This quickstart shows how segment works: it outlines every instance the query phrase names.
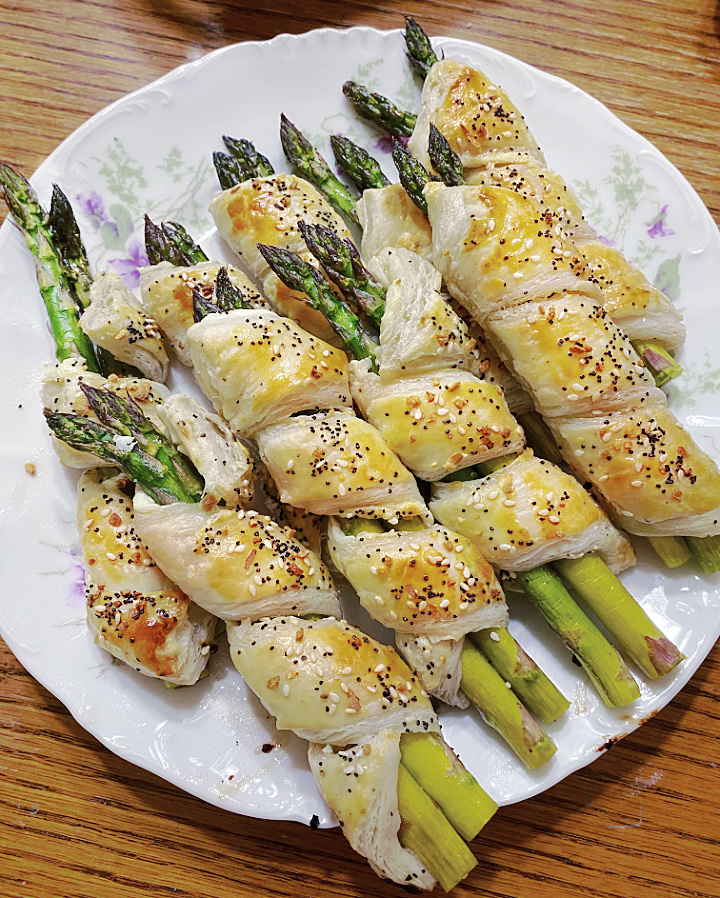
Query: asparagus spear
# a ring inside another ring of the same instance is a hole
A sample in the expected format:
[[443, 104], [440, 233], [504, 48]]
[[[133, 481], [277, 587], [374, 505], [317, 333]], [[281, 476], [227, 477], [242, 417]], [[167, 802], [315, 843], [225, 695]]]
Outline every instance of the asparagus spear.
[[547, 676], [522, 648], [512, 636], [506, 628], [488, 628], [471, 634], [472, 640], [504, 680], [510, 684], [514, 692], [532, 713], [543, 723], [552, 723], [565, 713], [570, 703]]
[[390, 182], [383, 173], [379, 163], [370, 154], [347, 138], [339, 135], [332, 135], [330, 141], [337, 165], [356, 185], [361, 190], [390, 186]]
[[498, 805], [483, 789], [462, 764], [441, 736], [433, 733], [404, 733], [400, 742], [402, 764], [422, 787], [439, 806], [454, 828], [465, 839], [471, 842], [496, 812]]
[[405, 766], [401, 764], [398, 771], [397, 790], [399, 810], [402, 819], [399, 835], [400, 843], [417, 856], [446, 892], [450, 890], [469, 874], [477, 863], [471, 851], [453, 828], [438, 806], [420, 786]]
[[184, 501], [197, 501], [202, 493], [204, 482], [194, 465], [164, 434], [159, 431], [130, 396], [124, 397], [107, 390], [95, 388], [81, 382], [81, 387], [92, 409], [102, 424], [121, 436], [132, 438], [146, 454], [158, 460], [175, 474], [186, 496], [197, 496], [194, 500], [187, 499]]
[[514, 575], [528, 597], [539, 609], [552, 628], [558, 633], [583, 666], [606, 704], [612, 707], [624, 707], [640, 697], [639, 687], [621, 657], [573, 600], [557, 575], [546, 565], [529, 571], [516, 571]]
[[532, 717], [484, 655], [466, 638], [462, 651], [462, 673], [461, 690], [478, 708], [486, 721], [501, 734], [528, 768], [537, 769], [547, 762], [556, 751], [555, 743], [536, 720]]
[[289, 287], [307, 295], [309, 304], [323, 313], [349, 350], [357, 359], [370, 358], [374, 361], [377, 347], [377, 337], [362, 322], [359, 318], [332, 290], [328, 282], [309, 264], [303, 261], [296, 253], [262, 244], [258, 244], [258, 249], [279, 278]]
[[342, 89], [344, 94], [360, 117], [372, 122], [394, 137], [410, 137], [414, 129], [417, 119], [415, 114], [401, 110], [388, 99], [379, 94], [370, 92], [364, 87], [353, 81], [346, 81]]
[[598, 556], [591, 553], [579, 558], [567, 558], [554, 562], [553, 566], [582, 598], [629, 657], [633, 659], [651, 679], [658, 679], [674, 669], [684, 656], [664, 634], [655, 626], [635, 599]]
[[351, 223], [359, 228], [359, 222], [355, 210], [356, 198], [351, 195], [347, 188], [333, 173], [321, 155], [315, 151], [310, 143], [299, 130], [282, 114], [281, 119], [280, 133], [283, 149], [290, 163], [308, 180], [317, 185], [337, 211]]
[[78, 306], [84, 311], [90, 304], [90, 290], [93, 280], [86, 251], [74, 213], [67, 197], [58, 185], [54, 183], [48, 220], [48, 227], [60, 257], [64, 270], [72, 289]]
[[411, 199], [420, 210], [427, 214], [428, 210], [427, 203], [423, 194], [423, 187], [433, 179], [423, 166], [400, 141], [393, 141], [392, 155], [393, 161], [397, 168], [400, 181]]
[[177, 501], [198, 502], [201, 494], [188, 494], [173, 469], [158, 458], [147, 452], [133, 439], [117, 439], [124, 435], [80, 415], [56, 413], [45, 409], [47, 423], [58, 438], [79, 450], [90, 452], [117, 466], [130, 478], [141, 485], [157, 504], [166, 505]]
[[[61, 261], [63, 270], [80, 315], [88, 308], [91, 302], [91, 288], [93, 280], [88, 257], [72, 207], [67, 197], [58, 185], [54, 183], [48, 222], [48, 226]], [[94, 346], [100, 372], [106, 376], [112, 373], [122, 376], [143, 377], [142, 373], [135, 368], [114, 358], [108, 350], [101, 346]]]
[[237, 158], [218, 151], [213, 153], [213, 162], [218, 178], [220, 185], [223, 190], [229, 189], [247, 180], [245, 176], [241, 165]]
[[79, 315], [62, 262], [47, 224], [46, 215], [34, 190], [27, 180], [5, 163], [0, 163], [0, 185], [6, 202], [17, 224], [24, 234], [27, 246], [36, 258], [36, 273], [41, 296], [45, 305], [56, 347], [56, 355], [59, 361], [74, 357], [83, 358], [89, 371], [101, 373], [92, 342], [79, 327]]
[[245, 176], [244, 180], [257, 177], [270, 176], [274, 173], [274, 168], [268, 159], [257, 151], [254, 145], [246, 139], [238, 139], [225, 135], [223, 141], [230, 155], [237, 160]]
[[299, 228], [307, 246], [320, 263], [328, 278], [339, 287], [345, 297], [357, 307], [362, 308], [378, 332], [385, 309], [385, 289], [363, 265], [357, 248], [351, 240], [339, 236], [330, 228], [322, 226], [312, 226], [300, 221]]
[[208, 257], [201, 248], [192, 238], [182, 225], [175, 222], [163, 222], [160, 226], [153, 223], [149, 217], [145, 214], [144, 225], [145, 246], [149, 261], [153, 266], [165, 260], [177, 266], [188, 266], [208, 261]]
[[451, 148], [448, 141], [435, 125], [431, 123], [429, 133], [429, 155], [433, 166], [445, 184], [449, 186], [458, 186], [463, 184], [465, 180], [463, 166], [459, 156]]
[[439, 60], [433, 50], [427, 35], [415, 19], [407, 15], [405, 17], [406, 24], [405, 39], [408, 59], [415, 70], [424, 81], [432, 66]]

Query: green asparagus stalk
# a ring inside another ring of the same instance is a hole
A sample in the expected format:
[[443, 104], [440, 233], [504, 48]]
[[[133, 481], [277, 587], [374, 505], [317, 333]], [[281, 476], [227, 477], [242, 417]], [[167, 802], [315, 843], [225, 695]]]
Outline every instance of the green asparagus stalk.
[[415, 19], [410, 16], [405, 16], [406, 25], [405, 38], [408, 59], [415, 70], [424, 81], [432, 66], [439, 60], [433, 50], [427, 35]]
[[610, 633], [619, 646], [626, 652], [651, 679], [657, 679], [672, 671], [685, 657], [650, 619], [631, 594], [612, 573], [599, 556], [590, 553], [578, 558], [568, 558], [553, 562], [553, 566], [580, 596]]
[[193, 319], [196, 324], [209, 315], [214, 314], [219, 314], [221, 310], [214, 297], [206, 295], [203, 291], [196, 287], [193, 291]]
[[680, 536], [658, 536], [647, 538], [658, 557], [663, 563], [667, 567], [671, 569], [679, 568], [693, 557], [693, 553], [684, 538]]
[[351, 354], [358, 359], [371, 358], [374, 362], [377, 345], [377, 337], [363, 323], [359, 318], [332, 290], [327, 280], [295, 253], [258, 243], [258, 249], [282, 282], [291, 289], [305, 293], [311, 306], [324, 314]]
[[218, 151], [213, 153], [213, 162], [220, 185], [222, 190], [227, 190], [247, 180], [241, 165], [239, 161], [233, 156]]
[[174, 222], [164, 222], [160, 225], [154, 224], [149, 217], [145, 214], [144, 224], [145, 246], [149, 261], [153, 265], [166, 261], [179, 266], [190, 266], [208, 261], [208, 257], [202, 249], [193, 239], [181, 224]]
[[451, 148], [449, 143], [436, 126], [431, 123], [430, 127], [428, 148], [430, 159], [434, 169], [438, 172], [443, 182], [448, 186], [458, 186], [463, 184], [465, 180], [462, 162], [457, 153]]
[[79, 313], [72, 295], [70, 284], [64, 272], [62, 260], [53, 240], [47, 221], [47, 217], [34, 190], [27, 180], [5, 163], [0, 163], [0, 188], [16, 223], [25, 236], [26, 243], [36, 260], [36, 272], [40, 293], [46, 308], [56, 348], [56, 355], [59, 361], [74, 357], [83, 358], [89, 371], [101, 373], [92, 342], [79, 327]]
[[[461, 690], [479, 710], [486, 722], [496, 730], [525, 764], [531, 769], [536, 769], [546, 763], [557, 750], [552, 740], [513, 693], [509, 687], [508, 678], [466, 637], [462, 651], [462, 673]], [[344, 532], [349, 535], [384, 532], [383, 522], [375, 520], [353, 518], [340, 523]], [[424, 525], [420, 522], [415, 529], [423, 529]], [[477, 634], [472, 634], [473, 641]]]
[[283, 149], [288, 160], [305, 178], [315, 184], [337, 211], [352, 224], [359, 227], [359, 223], [355, 209], [357, 198], [350, 193], [347, 188], [332, 172], [326, 162], [299, 130], [282, 114], [280, 132]]
[[366, 151], [347, 138], [339, 135], [332, 135], [330, 141], [336, 162], [341, 171], [350, 178], [360, 190], [375, 188], [382, 188], [390, 185], [390, 181], [383, 173], [379, 163]]
[[537, 769], [550, 760], [557, 750], [554, 742], [513, 693], [506, 682], [485, 657], [467, 638], [462, 648], [462, 673], [461, 690], [477, 707], [488, 724], [495, 728], [529, 769]]
[[400, 764], [398, 772], [397, 789], [398, 803], [401, 820], [399, 839], [403, 846], [414, 853], [447, 893], [466, 877], [477, 864], [473, 854], [434, 801], [421, 787], [404, 765]]
[[[91, 302], [91, 290], [93, 279], [88, 258], [79, 227], [69, 200], [59, 186], [54, 184], [49, 215], [47, 224], [60, 258], [63, 270], [80, 315], [88, 308]], [[100, 372], [104, 375], [115, 374], [122, 376], [143, 377], [142, 373], [135, 368], [114, 358], [108, 350], [100, 346], [94, 346]]]
[[61, 440], [76, 449], [94, 454], [117, 466], [131, 479], [142, 486], [146, 493], [158, 504], [165, 505], [178, 501], [198, 502], [201, 496], [187, 494], [173, 470], [167, 467], [157, 458], [147, 453], [135, 442], [118, 440], [118, 433], [80, 415], [56, 413], [46, 409], [45, 414], [47, 422], [54, 434]]
[[336, 284], [349, 302], [364, 311], [378, 332], [385, 309], [386, 290], [363, 265], [358, 249], [350, 239], [343, 238], [330, 228], [318, 225], [313, 226], [301, 221], [299, 227], [307, 246], [320, 263], [328, 278]]
[[510, 684], [514, 692], [532, 714], [545, 724], [552, 723], [565, 713], [570, 703], [529, 655], [521, 647], [506, 628], [487, 628], [470, 635], [473, 641], [504, 680]]
[[498, 805], [485, 791], [459, 760], [450, 747], [438, 733], [403, 733], [400, 743], [402, 764], [419, 784], [438, 805], [454, 828], [467, 841], [473, 840], [498, 809]]
[[221, 312], [228, 312], [237, 309], [249, 309], [253, 306], [243, 298], [242, 292], [232, 283], [226, 267], [222, 267], [218, 272], [215, 287], [215, 299], [219, 307]]
[[189, 234], [184, 227], [176, 222], [169, 221], [162, 224], [162, 229], [166, 238], [178, 251], [182, 255], [185, 265], [199, 264], [210, 260], [208, 256]]
[[428, 210], [427, 203], [423, 194], [423, 187], [433, 179], [423, 166], [400, 141], [396, 140], [393, 142], [392, 157], [398, 171], [399, 179], [411, 199], [420, 210], [427, 214]]
[[682, 368], [666, 348], [654, 340], [632, 340], [632, 344], [638, 354], [644, 361], [646, 366], [652, 375], [657, 386], [661, 388], [677, 377], [682, 373]]
[[145, 454], [158, 460], [164, 467], [173, 472], [186, 496], [201, 496], [204, 484], [202, 478], [191, 461], [175, 447], [173, 443], [155, 427], [129, 395], [125, 397], [107, 390], [92, 387], [82, 382], [81, 388], [100, 423], [120, 436], [133, 439]]
[[413, 132], [417, 119], [417, 115], [402, 110], [382, 95], [370, 92], [364, 87], [353, 81], [346, 81], [342, 89], [344, 94], [359, 116], [377, 125], [389, 134], [395, 137], [410, 137]]
[[536, 455], [549, 461], [556, 466], [564, 466], [564, 459], [550, 430], [543, 418], [538, 412], [532, 410], [525, 413], [516, 415], [518, 422], [522, 427], [527, 441]]
[[87, 309], [90, 304], [90, 290], [93, 280], [87, 254], [75, 216], [68, 198], [57, 184], [54, 184], [48, 220], [48, 228], [59, 254], [64, 270], [74, 294], [77, 304], [81, 310]]
[[213, 295], [208, 296], [199, 288], [193, 289], [193, 316], [196, 323], [204, 319], [207, 315], [214, 314], [226, 313], [236, 309], [248, 309], [253, 307], [246, 301], [241, 293], [230, 279], [227, 268], [223, 267], [218, 272]]
[[690, 536], [684, 538], [701, 570], [705, 573], [715, 573], [720, 570], [720, 536], [711, 536], [702, 538]]
[[260, 177], [270, 176], [274, 174], [274, 168], [268, 159], [257, 151], [254, 145], [246, 139], [238, 139], [225, 135], [223, 141], [230, 155], [237, 160], [245, 176], [243, 180]]
[[529, 571], [515, 571], [515, 578], [528, 597], [539, 609], [552, 628], [557, 632], [585, 669], [606, 704], [611, 707], [624, 707], [640, 697], [640, 689], [622, 658], [573, 600], [557, 575], [546, 565]]

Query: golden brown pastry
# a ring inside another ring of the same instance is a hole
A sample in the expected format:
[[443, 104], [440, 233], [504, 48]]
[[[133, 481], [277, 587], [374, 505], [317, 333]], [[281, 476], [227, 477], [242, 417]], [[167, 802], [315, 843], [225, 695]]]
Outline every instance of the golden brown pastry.
[[215, 407], [238, 433], [250, 435], [269, 425], [276, 424], [301, 411], [350, 406], [352, 402], [348, 378], [348, 362], [344, 353], [302, 329], [293, 321], [266, 310], [239, 310], [227, 313], [208, 315], [188, 331], [188, 347], [197, 378], [203, 390]]
[[163, 506], [157, 505], [142, 492], [138, 492], [135, 501], [135, 526], [158, 564], [199, 605], [224, 620], [254, 619], [279, 615], [315, 613], [339, 615], [340, 610], [336, 591], [324, 564], [316, 555], [268, 517], [253, 511], [216, 508], [206, 511], [202, 506], [179, 503]]
[[297, 416], [258, 432], [256, 437], [260, 454], [279, 491], [281, 501], [317, 514], [379, 518], [395, 522], [403, 518], [421, 517], [427, 519], [429, 515], [412, 475], [386, 443], [376, 429], [347, 410], [330, 411], [322, 413]]
[[508, 618], [504, 595], [491, 566], [473, 543], [463, 536], [437, 525], [422, 530], [377, 532], [345, 533], [337, 519], [331, 519], [328, 529], [328, 548], [332, 561], [355, 588], [362, 604], [373, 618], [399, 633], [428, 636], [437, 639], [459, 639], [467, 633], [488, 627], [505, 626]]
[[299, 221], [330, 227], [343, 237], [350, 237], [349, 231], [343, 221], [316, 189], [306, 181], [293, 175], [277, 174], [268, 177], [251, 179], [215, 195], [210, 206], [210, 211], [221, 235], [240, 256], [248, 269], [262, 285], [263, 291], [278, 312], [297, 321], [303, 328], [329, 342], [336, 342], [336, 337], [324, 316], [309, 307], [300, 295], [284, 286], [274, 273], [257, 248], [258, 243], [295, 251], [316, 268], [318, 264], [307, 248], [298, 226]]
[[[187, 345], [187, 331], [194, 324], [193, 309], [193, 292], [197, 289], [211, 296], [222, 263], [210, 261], [191, 266], [176, 266], [164, 261], [159, 264], [140, 270], [140, 286], [143, 305], [156, 321], [181, 362], [189, 367], [192, 363]], [[241, 293], [245, 301], [255, 308], [267, 307], [267, 302], [246, 274], [232, 265], [225, 265], [230, 281]]]
[[393, 649], [379, 643], [348, 623], [329, 618], [311, 622], [290, 616], [254, 623], [228, 623], [228, 637], [233, 663], [265, 707], [276, 718], [278, 730], [291, 730], [312, 742], [342, 746], [362, 743], [368, 737], [385, 729], [407, 732], [438, 731], [438, 723], [431, 702], [411, 670]]
[[542, 162], [543, 156], [522, 115], [502, 89], [481, 72], [468, 66], [450, 59], [443, 59], [432, 67], [424, 82], [420, 110], [415, 128], [408, 144], [410, 150], [427, 168], [431, 167], [428, 151], [429, 128], [431, 123], [442, 133], [459, 156], [465, 168], [479, 167], [490, 162], [503, 163], [514, 162], [531, 156]]
[[594, 299], [578, 294], [559, 294], [541, 302], [529, 302], [493, 313], [486, 320], [487, 332], [501, 358], [527, 390], [533, 395], [538, 412], [545, 416], [594, 414], [600, 411], [631, 407], [651, 398], [661, 402], [664, 397], [626, 335], [614, 324], [606, 312]]
[[527, 570], [557, 559], [596, 551], [614, 572], [618, 572], [634, 564], [634, 554], [628, 542], [611, 524], [604, 513], [575, 479], [547, 461], [535, 457], [528, 450], [510, 464], [479, 480], [434, 484], [430, 508], [439, 521], [471, 539], [483, 555], [498, 569]]
[[442, 274], [449, 291], [483, 326], [489, 314], [532, 300], [540, 301], [562, 292], [581, 293], [601, 301], [602, 296], [597, 286], [590, 281], [590, 272], [580, 252], [558, 224], [532, 200], [504, 187], [447, 187], [433, 181], [425, 189], [433, 235], [434, 263]]
[[368, 261], [386, 248], [403, 248], [411, 251], [430, 261], [432, 257], [432, 238], [430, 226], [426, 215], [416, 205], [399, 182], [386, 187], [365, 189], [357, 205], [357, 212], [362, 231], [361, 254]]
[[87, 623], [97, 644], [144, 675], [161, 678], [177, 685], [189, 685], [196, 682], [207, 663], [215, 627], [215, 618], [192, 602], [156, 565], [135, 529], [132, 499], [122, 490], [127, 481], [121, 474], [102, 481], [97, 471], [89, 471], [82, 476], [78, 485], [78, 522], [81, 548], [86, 569]]
[[96, 276], [90, 289], [90, 304], [80, 318], [80, 327], [92, 341], [106, 350], [117, 360], [136, 368], [152, 381], [164, 382], [168, 373], [169, 361], [157, 321], [146, 313], [132, 292], [127, 288], [119, 275], [111, 272], [103, 272]]
[[354, 849], [368, 860], [373, 870], [382, 878], [423, 890], [433, 889], [435, 880], [422, 866], [415, 855], [400, 845], [398, 835], [401, 823], [396, 786], [400, 761], [400, 734], [397, 730], [386, 729], [367, 737], [361, 744], [338, 749], [330, 745], [310, 744], [308, 751], [309, 762], [321, 793], [339, 818], [344, 834]]
[[624, 528], [639, 535], [683, 535], [706, 536], [720, 534], [720, 474], [714, 461], [700, 448], [663, 403], [648, 403], [639, 408], [598, 417], [558, 418], [553, 421], [553, 430], [570, 465], [580, 478], [590, 481]]
[[373, 373], [362, 363], [352, 362], [351, 366], [353, 395], [365, 418], [379, 431], [390, 447], [419, 479], [430, 481], [438, 480], [457, 470], [510, 453], [522, 451], [524, 444], [523, 432], [510, 412], [500, 388], [461, 370], [398, 379], [393, 383], [383, 383], [381, 376]]

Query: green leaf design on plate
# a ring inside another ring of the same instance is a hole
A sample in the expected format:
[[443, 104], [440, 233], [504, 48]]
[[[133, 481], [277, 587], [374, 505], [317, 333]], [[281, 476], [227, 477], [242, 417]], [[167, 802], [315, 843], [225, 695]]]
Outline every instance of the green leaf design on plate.
[[658, 268], [653, 282], [671, 301], [676, 302], [680, 299], [680, 281], [679, 266], [681, 257], [678, 253], [674, 258], [664, 260]]
[[696, 408], [698, 403], [698, 397], [702, 395], [717, 395], [720, 390], [720, 366], [716, 365], [717, 359], [711, 356], [707, 348], [704, 353], [704, 358], [691, 361], [683, 362], [683, 376], [669, 385], [668, 392], [671, 403], [681, 405], [685, 411], [690, 411]]

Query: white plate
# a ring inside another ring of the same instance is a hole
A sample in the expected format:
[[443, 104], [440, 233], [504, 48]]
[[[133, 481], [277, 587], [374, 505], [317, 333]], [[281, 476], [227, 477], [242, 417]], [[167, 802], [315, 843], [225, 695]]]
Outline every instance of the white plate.
[[[112, 661], [93, 644], [86, 630], [74, 518], [74, 478], [55, 460], [41, 413], [39, 387], [42, 369], [54, 352], [35, 282], [33, 263], [19, 234], [6, 222], [0, 235], [0, 276], [4, 297], [0, 334], [0, 412], [4, 424], [0, 460], [0, 537], [3, 587], [0, 599], [0, 631], [23, 665], [67, 706], [76, 719], [114, 752], [216, 805], [249, 815], [333, 825], [333, 818], [319, 797], [306, 763], [304, 745], [292, 735], [276, 733], [271, 721], [222, 654], [214, 657], [212, 675], [192, 689], [170, 690]], [[181, 68], [102, 111], [67, 139], [38, 170], [32, 181], [46, 204], [55, 180], [74, 201], [93, 265], [119, 269], [132, 281], [139, 258], [142, 215], [180, 220], [214, 252], [221, 251], [206, 210], [216, 184], [210, 160], [225, 133], [250, 139], [281, 169], [284, 164], [277, 131], [281, 110], [325, 150], [330, 133], [344, 132], [377, 153], [378, 135], [352, 117], [339, 89], [351, 77], [416, 109], [419, 93], [405, 63], [401, 34], [358, 28], [345, 31], [325, 30], [228, 47]], [[549, 161], [578, 189], [591, 221], [605, 237], [619, 243], [678, 303], [686, 315], [690, 340], [680, 357], [686, 372], [673, 392], [673, 407], [705, 449], [720, 458], [716, 392], [719, 369], [711, 370], [720, 336], [714, 294], [720, 279], [720, 242], [714, 222], [685, 180], [654, 148], [579, 89], [495, 51], [462, 41], [437, 39], [447, 55], [476, 63], [507, 89], [526, 116]], [[658, 685], [642, 684], [642, 697], [630, 711], [606, 710], [538, 616], [519, 599], [512, 599], [513, 630], [574, 703], [564, 721], [549, 728], [560, 749], [544, 770], [529, 774], [475, 713], [442, 712], [445, 735], [486, 788], [504, 805], [537, 794], [594, 759], [606, 743], [630, 732], [672, 698], [700, 664], [720, 632], [720, 579], [700, 577], [690, 569], [668, 574], [641, 550], [641, 561], [624, 581], [662, 628], [688, 656], [681, 669]], [[361, 620], [350, 601], [345, 608], [349, 619]], [[30, 460], [37, 466], [34, 478], [24, 468]], [[175, 374], [175, 385], [184, 386], [186, 377]]]

